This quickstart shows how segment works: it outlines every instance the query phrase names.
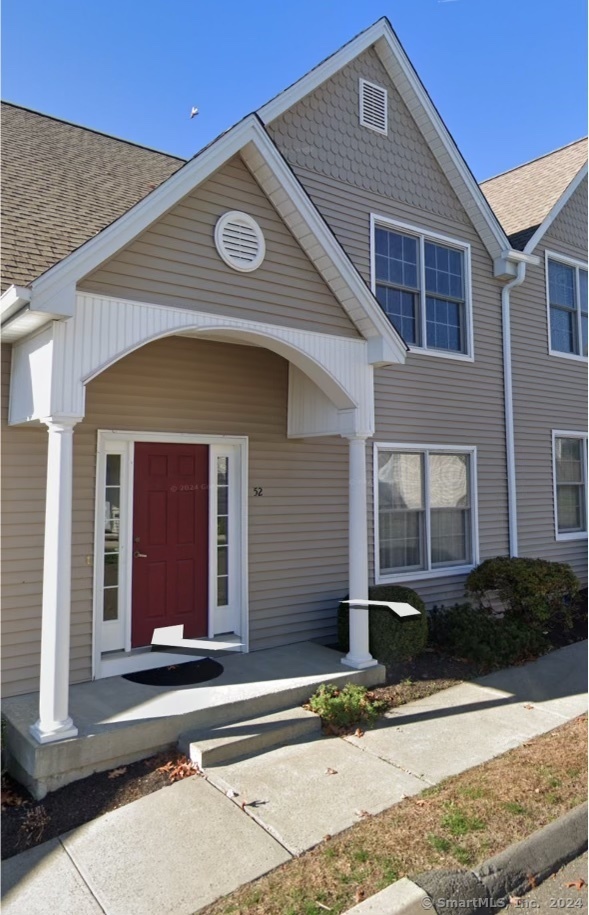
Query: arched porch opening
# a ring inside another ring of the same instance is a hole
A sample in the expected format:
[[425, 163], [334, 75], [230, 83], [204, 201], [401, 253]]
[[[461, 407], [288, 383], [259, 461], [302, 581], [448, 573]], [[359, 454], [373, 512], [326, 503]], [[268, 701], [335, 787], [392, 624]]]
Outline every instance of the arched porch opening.
[[[349, 593], [359, 600], [367, 596], [366, 464], [365, 441], [372, 428], [372, 367], [368, 364], [366, 341], [321, 334], [296, 329], [196, 314], [125, 303], [84, 296], [89, 300], [74, 320], [53, 326], [52, 353], [51, 415], [39, 416], [49, 429], [49, 451], [43, 599], [43, 622], [40, 718], [32, 730], [40, 743], [72, 736], [76, 729], [68, 713], [67, 698], [71, 587], [71, 524], [74, 427], [86, 421], [87, 389], [116, 365], [153, 342], [176, 338], [223, 344], [235, 344], [241, 349], [268, 350], [289, 361], [288, 409], [306, 417], [299, 430], [289, 422], [288, 439], [339, 435], [349, 440], [347, 500], [342, 498], [347, 510], [347, 557]], [[368, 649], [367, 613], [351, 611], [351, 651], [344, 661], [355, 668], [373, 665]], [[101, 496], [96, 493], [96, 522], [99, 531]], [[113, 419], [108, 428], [121, 430], [121, 423]]]

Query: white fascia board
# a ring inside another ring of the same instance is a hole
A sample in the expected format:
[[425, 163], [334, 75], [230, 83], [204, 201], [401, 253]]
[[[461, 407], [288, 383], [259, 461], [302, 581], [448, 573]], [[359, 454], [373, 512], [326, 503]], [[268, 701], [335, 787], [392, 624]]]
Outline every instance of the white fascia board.
[[161, 185], [111, 224], [43, 274], [31, 284], [35, 308], [41, 310], [67, 287], [75, 286], [78, 281], [115, 254], [170, 209], [218, 168], [239, 151], [250, 138], [254, 117], [249, 116], [226, 133], [182, 167]]
[[[383, 17], [372, 26], [274, 99], [258, 110], [258, 114], [264, 124], [270, 123], [332, 76], [371, 46], [374, 46], [391, 80], [398, 90], [415, 118], [419, 112], [424, 118], [417, 117], [416, 122], [453, 188], [476, 227], [491, 256], [496, 259], [509, 245], [507, 237], [473, 176], [387, 19]], [[424, 130], [427, 125], [432, 136], [426, 137]], [[445, 153], [446, 158], [438, 151], [437, 146]], [[398, 69], [403, 77], [400, 81]]]
[[[344, 251], [281, 154], [262, 126], [256, 123], [258, 133], [256, 145], [283, 189], [287, 194], [313, 236], [318, 240], [325, 253], [356, 300], [362, 307], [374, 330], [371, 336], [383, 340], [383, 350], [387, 351], [387, 364], [391, 362], [404, 362], [407, 350], [407, 346], [386, 316], [375, 298]], [[349, 303], [333, 291], [346, 310]]]
[[588, 173], [588, 164], [585, 163], [552, 208], [544, 220], [529, 240], [524, 249], [524, 253], [531, 254], [547, 231], [578, 188]]
[[0, 318], [3, 323], [7, 320], [24, 306], [30, 302], [31, 294], [31, 290], [26, 287], [11, 285], [0, 297]]
[[[316, 239], [335, 271], [335, 276], [325, 280], [348, 314], [353, 303], [358, 303], [369, 321], [373, 336], [382, 336], [387, 342], [396, 362], [404, 362], [407, 347], [386, 317], [375, 299], [256, 116], [251, 115], [216, 141], [120, 218], [32, 283], [32, 305], [37, 310], [51, 312], [59, 305], [64, 315], [64, 301], [75, 297], [76, 283], [125, 246], [167, 212], [232, 157], [252, 144], [267, 164], [273, 177], [278, 181], [304, 225], [304, 229]], [[317, 268], [324, 276], [325, 270], [317, 263]]]
[[264, 124], [270, 123], [290, 108], [297, 102], [315, 89], [362, 53], [381, 37], [386, 23], [386, 19], [382, 18], [375, 23], [302, 77], [259, 109], [257, 113]]

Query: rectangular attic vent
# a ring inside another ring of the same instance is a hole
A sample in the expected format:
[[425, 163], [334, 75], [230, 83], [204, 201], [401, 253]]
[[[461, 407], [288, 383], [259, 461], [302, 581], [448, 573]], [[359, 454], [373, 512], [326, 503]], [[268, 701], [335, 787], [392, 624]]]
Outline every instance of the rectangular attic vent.
[[361, 125], [386, 135], [388, 130], [387, 113], [387, 90], [360, 78], [359, 83], [359, 117]]

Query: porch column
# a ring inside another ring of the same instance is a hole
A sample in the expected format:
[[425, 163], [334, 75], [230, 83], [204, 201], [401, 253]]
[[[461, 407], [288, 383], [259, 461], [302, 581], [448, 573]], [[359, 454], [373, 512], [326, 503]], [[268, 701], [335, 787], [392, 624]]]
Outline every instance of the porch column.
[[[349, 436], [349, 600], [368, 600], [368, 547], [367, 524], [366, 459], [366, 436]], [[355, 607], [350, 602], [349, 611], [349, 651], [342, 663], [352, 668], [359, 669], [375, 666], [377, 662], [369, 653], [369, 616], [367, 607]]]
[[29, 730], [40, 744], [76, 736], [78, 732], [68, 712], [68, 698], [70, 659], [70, 629], [72, 516], [73, 428], [78, 420], [74, 418], [50, 417], [44, 420], [48, 428], [48, 454], [43, 583], [40, 687], [39, 719]]

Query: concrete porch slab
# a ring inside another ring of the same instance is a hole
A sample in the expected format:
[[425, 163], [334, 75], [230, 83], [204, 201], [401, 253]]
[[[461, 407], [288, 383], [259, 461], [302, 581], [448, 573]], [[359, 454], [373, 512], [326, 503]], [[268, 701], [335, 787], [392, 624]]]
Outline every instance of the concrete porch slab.
[[29, 727], [38, 718], [38, 696], [33, 694], [7, 699], [2, 705], [6, 720], [6, 740], [9, 752], [8, 769], [38, 798], [76, 779], [148, 756], [174, 743], [182, 732], [233, 722], [295, 706], [306, 701], [319, 684], [325, 682], [354, 682], [369, 686], [385, 681], [385, 668], [380, 666], [358, 671], [342, 666], [340, 653], [315, 643], [304, 643], [247, 654], [231, 655], [223, 658], [224, 673], [214, 681], [180, 688], [146, 686], [115, 677], [75, 685], [70, 688], [70, 713], [79, 731], [77, 738], [39, 745], [29, 733]]
[[288, 746], [226, 765], [209, 767], [206, 771], [209, 780], [224, 792], [230, 789], [238, 793], [235, 804], [246, 802], [251, 816], [293, 854], [297, 855], [322, 841], [326, 835], [333, 835], [360, 821], [359, 812], [377, 813], [386, 809], [408, 796], [420, 793], [427, 783], [373, 756], [360, 752], [339, 738], [319, 737], [305, 738]]

